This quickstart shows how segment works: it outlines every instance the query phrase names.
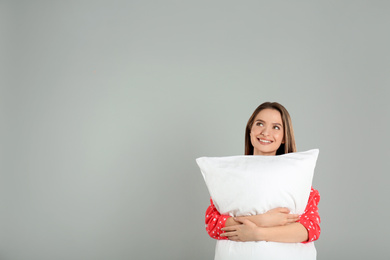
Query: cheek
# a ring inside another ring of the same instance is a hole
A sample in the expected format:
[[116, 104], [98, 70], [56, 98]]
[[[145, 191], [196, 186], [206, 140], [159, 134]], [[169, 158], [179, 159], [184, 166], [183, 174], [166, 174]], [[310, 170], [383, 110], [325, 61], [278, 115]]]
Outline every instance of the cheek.
[[253, 147], [257, 141], [257, 139], [254, 134], [251, 133], [250, 136], [250, 140]]
[[259, 127], [253, 126], [251, 129], [251, 134], [254, 133], [252, 134], [256, 134], [260, 131]]

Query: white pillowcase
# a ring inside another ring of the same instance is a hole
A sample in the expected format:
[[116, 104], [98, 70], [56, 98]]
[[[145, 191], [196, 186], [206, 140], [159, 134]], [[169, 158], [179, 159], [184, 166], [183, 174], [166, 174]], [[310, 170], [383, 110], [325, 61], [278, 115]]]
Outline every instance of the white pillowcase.
[[[302, 214], [306, 207], [310, 193], [313, 175], [319, 150], [315, 149], [304, 152], [291, 153], [277, 156], [241, 156], [219, 157], [202, 157], [195, 160], [200, 168], [212, 199], [216, 207], [221, 214], [233, 216], [240, 216], [260, 214], [277, 207], [288, 207], [293, 214]], [[279, 259], [287, 259], [312, 260], [316, 258], [316, 251], [313, 243], [281, 243], [260, 241], [254, 242], [237, 242], [226, 240], [217, 240], [215, 260]]]

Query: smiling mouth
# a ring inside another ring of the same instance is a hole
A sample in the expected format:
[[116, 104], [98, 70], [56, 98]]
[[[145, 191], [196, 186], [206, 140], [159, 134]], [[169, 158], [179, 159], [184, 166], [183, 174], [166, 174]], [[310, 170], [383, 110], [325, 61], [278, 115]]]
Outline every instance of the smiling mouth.
[[273, 142], [271, 141], [259, 138], [258, 139], [261, 144], [270, 144]]

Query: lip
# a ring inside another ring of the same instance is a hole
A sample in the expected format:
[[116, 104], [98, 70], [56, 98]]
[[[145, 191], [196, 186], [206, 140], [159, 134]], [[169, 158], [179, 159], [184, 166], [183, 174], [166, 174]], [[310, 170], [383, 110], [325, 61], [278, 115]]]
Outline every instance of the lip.
[[260, 144], [264, 145], [268, 145], [273, 143], [273, 141], [267, 139], [261, 138], [257, 138]]

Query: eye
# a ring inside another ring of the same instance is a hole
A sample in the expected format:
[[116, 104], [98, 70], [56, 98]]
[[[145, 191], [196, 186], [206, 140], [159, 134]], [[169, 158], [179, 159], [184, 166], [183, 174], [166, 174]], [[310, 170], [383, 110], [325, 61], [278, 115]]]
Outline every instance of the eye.
[[280, 127], [278, 126], [274, 126], [274, 129], [279, 130], [280, 130]]
[[263, 126], [263, 123], [259, 122], [258, 123], [257, 121], [256, 126]]

